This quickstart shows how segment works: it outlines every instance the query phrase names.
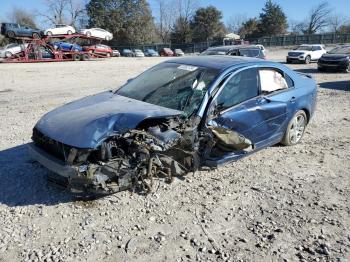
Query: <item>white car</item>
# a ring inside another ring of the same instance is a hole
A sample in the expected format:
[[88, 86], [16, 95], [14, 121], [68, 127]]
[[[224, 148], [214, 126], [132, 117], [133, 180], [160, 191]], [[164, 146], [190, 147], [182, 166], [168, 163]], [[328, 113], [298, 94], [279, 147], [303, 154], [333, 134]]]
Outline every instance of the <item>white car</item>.
[[91, 36], [103, 39], [108, 41], [113, 39], [113, 34], [103, 29], [99, 28], [92, 28], [88, 29], [83, 29], [79, 32], [87, 36]]
[[286, 63], [290, 63], [294, 61], [303, 62], [308, 65], [311, 61], [318, 61], [318, 60], [322, 55], [326, 53], [326, 51], [324, 45], [318, 44], [309, 45], [303, 44], [298, 47], [292, 51], [288, 52], [288, 54], [286, 58]]
[[0, 49], [0, 58], [8, 58], [25, 50], [28, 46], [28, 44], [21, 45], [15, 44], [17, 43], [12, 43], [7, 45], [3, 48]]
[[44, 35], [49, 35], [47, 36], [56, 35], [68, 35], [76, 33], [76, 31], [74, 27], [68, 25], [60, 24], [56, 24], [54, 28], [50, 28], [44, 31]]
[[135, 57], [145, 57], [144, 53], [139, 49], [134, 49], [133, 52]]

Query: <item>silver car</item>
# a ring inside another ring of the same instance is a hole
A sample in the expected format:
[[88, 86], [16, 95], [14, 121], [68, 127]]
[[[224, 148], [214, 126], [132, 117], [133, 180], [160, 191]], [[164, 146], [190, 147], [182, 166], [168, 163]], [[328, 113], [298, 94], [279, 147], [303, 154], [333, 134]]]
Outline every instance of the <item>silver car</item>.
[[0, 48], [0, 58], [10, 58], [10, 57], [23, 51], [27, 48], [28, 44], [21, 45], [14, 43], [12, 43], [7, 45], [3, 48]]

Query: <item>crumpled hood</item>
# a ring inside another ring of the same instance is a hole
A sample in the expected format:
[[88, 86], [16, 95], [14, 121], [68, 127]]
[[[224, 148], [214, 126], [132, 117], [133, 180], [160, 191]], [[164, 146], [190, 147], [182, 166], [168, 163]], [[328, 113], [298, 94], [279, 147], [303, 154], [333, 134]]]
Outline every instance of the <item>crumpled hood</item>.
[[113, 92], [108, 91], [95, 95], [91, 96], [69, 103], [54, 110], [43, 116], [38, 122], [35, 127], [42, 133], [52, 139], [71, 146], [79, 148], [96, 148], [106, 138], [114, 134], [125, 132], [127, 130], [136, 128], [139, 123], [145, 119], [150, 118], [168, 117], [182, 114], [180, 111], [170, 109], [151, 104], [125, 97], [114, 94]]

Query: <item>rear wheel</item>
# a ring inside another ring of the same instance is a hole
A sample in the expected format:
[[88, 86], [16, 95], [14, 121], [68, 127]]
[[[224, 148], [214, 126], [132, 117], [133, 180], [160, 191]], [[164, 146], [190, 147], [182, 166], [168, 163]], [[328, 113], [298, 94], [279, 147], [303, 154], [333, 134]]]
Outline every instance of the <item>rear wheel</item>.
[[308, 55], [305, 59], [304, 63], [307, 64], [309, 64], [311, 61], [311, 57], [309, 56]]
[[15, 33], [13, 31], [9, 31], [8, 33], [7, 31], [7, 35], [10, 39], [11, 38], [15, 37]]
[[67, 32], [68, 35], [71, 35], [72, 33], [71, 29], [70, 31], [69, 29]]
[[48, 36], [52, 36], [54, 34], [50, 31], [48, 31], [47, 34]]
[[305, 112], [306, 111], [300, 110], [294, 116], [289, 123], [285, 134], [281, 142], [283, 145], [288, 146], [295, 145], [299, 143], [300, 142], [305, 130], [307, 123], [307, 116]]

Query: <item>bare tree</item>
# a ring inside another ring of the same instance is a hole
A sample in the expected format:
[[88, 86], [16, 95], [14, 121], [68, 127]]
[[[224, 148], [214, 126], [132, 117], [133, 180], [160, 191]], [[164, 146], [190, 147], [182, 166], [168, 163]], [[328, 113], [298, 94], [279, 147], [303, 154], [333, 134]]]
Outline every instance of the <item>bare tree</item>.
[[175, 22], [176, 18], [173, 13], [173, 1], [161, 0], [157, 0], [157, 2], [159, 10], [159, 20], [157, 24], [157, 33], [163, 43], [167, 43], [170, 39], [170, 36], [172, 28]]
[[237, 15], [230, 17], [226, 25], [229, 30], [230, 31], [237, 34], [240, 30], [245, 22], [248, 20], [247, 16], [243, 14], [237, 14]]
[[320, 30], [321, 30], [329, 25], [329, 14], [331, 13], [331, 9], [328, 2], [324, 1], [310, 11], [310, 14], [308, 19], [306, 19], [304, 33], [309, 34], [314, 34]]
[[331, 32], [336, 33], [338, 32], [340, 28], [348, 22], [348, 20], [346, 16], [342, 14], [335, 14], [329, 17], [329, 27]]
[[295, 20], [291, 19], [288, 21], [289, 29], [291, 34], [296, 35], [302, 34], [305, 29], [306, 26], [305, 23]]
[[47, 8], [46, 13], [39, 12], [38, 15], [44, 18], [46, 23], [55, 24], [69, 24], [75, 26], [79, 21], [83, 13], [84, 13], [85, 7], [83, 0], [43, 0]]
[[8, 18], [11, 22], [16, 23], [34, 28], [36, 28], [35, 18], [32, 13], [29, 12], [21, 8], [15, 7], [17, 8], [13, 8], [13, 10], [8, 14]]

